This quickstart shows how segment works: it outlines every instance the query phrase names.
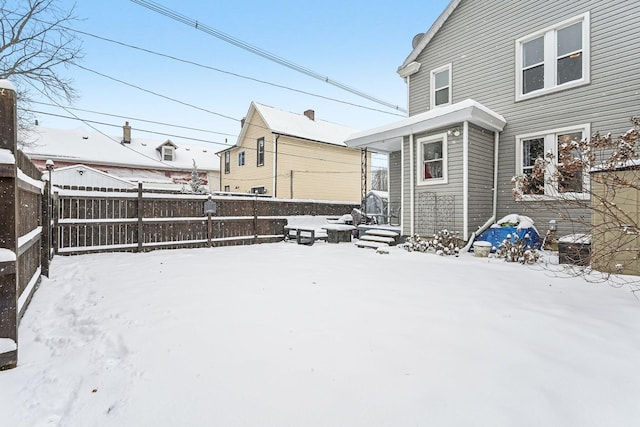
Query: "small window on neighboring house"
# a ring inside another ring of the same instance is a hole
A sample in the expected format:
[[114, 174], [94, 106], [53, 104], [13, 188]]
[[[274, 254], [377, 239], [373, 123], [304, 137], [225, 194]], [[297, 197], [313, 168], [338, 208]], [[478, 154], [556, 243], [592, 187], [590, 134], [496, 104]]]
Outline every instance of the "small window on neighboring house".
[[227, 151], [224, 154], [224, 173], [226, 174], [230, 173], [230, 153], [231, 152]]
[[239, 153], [238, 151], [238, 166], [244, 166], [245, 162], [245, 153], [244, 151], [240, 151]]
[[162, 147], [162, 157], [163, 161], [174, 161], [175, 151], [174, 147], [169, 145], [166, 145]]
[[430, 93], [431, 99], [431, 108], [451, 104], [451, 63], [445, 66], [431, 71], [431, 89]]
[[251, 189], [251, 193], [256, 194], [266, 194], [266, 189], [264, 186], [261, 186], [257, 187], [252, 187]]
[[224, 192], [230, 192], [230, 187], [229, 185], [225, 185], [224, 188]]
[[442, 134], [418, 139], [418, 162], [419, 184], [441, 184], [447, 182], [447, 138], [446, 134]]
[[520, 39], [516, 41], [516, 100], [519, 100], [589, 83], [590, 79], [589, 67], [590, 63], [590, 17], [589, 12]]
[[[559, 159], [562, 147], [570, 147], [589, 136], [590, 125], [581, 125], [575, 127], [549, 131], [516, 137], [516, 156], [517, 168], [516, 173], [520, 175], [524, 174], [532, 176], [536, 162], [549, 161], [548, 153], [553, 161], [550, 165], [544, 168], [544, 176], [530, 180], [528, 187], [521, 189], [525, 196], [558, 196], [562, 193], [577, 198], [588, 198], [589, 178], [588, 173], [580, 169], [574, 170], [558, 170], [558, 165], [571, 159]], [[569, 156], [574, 158], [581, 155], [577, 150], [564, 151]]]
[[265, 154], [264, 138], [262, 137], [257, 140], [257, 166], [263, 166], [264, 164], [264, 152]]

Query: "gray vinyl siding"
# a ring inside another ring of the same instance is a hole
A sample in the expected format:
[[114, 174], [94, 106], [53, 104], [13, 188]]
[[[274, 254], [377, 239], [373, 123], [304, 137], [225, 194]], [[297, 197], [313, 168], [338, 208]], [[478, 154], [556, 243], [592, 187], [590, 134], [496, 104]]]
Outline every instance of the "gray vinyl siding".
[[[452, 63], [452, 99], [455, 103], [470, 97], [505, 117], [507, 124], [499, 139], [498, 202], [498, 217], [515, 212], [532, 216], [543, 233], [549, 219], [559, 219], [558, 215], [532, 202], [514, 202], [511, 179], [516, 174], [515, 155], [516, 135], [539, 132], [587, 123], [591, 125], [591, 132], [622, 134], [631, 127], [630, 117], [640, 112], [640, 74], [637, 70], [640, 63], [640, 51], [637, 40], [640, 33], [640, 7], [633, 1], [616, 0], [608, 1], [588, 0], [579, 2], [517, 1], [484, 0], [480, 1], [463, 0], [416, 60], [422, 64], [419, 72], [411, 76], [409, 109], [411, 116], [429, 109], [429, 82], [430, 70]], [[590, 11], [591, 52], [590, 61], [591, 79], [589, 84], [521, 101], [515, 103], [515, 40], [579, 15]], [[588, 216], [588, 211], [576, 210], [567, 212], [571, 217]], [[572, 231], [567, 223], [560, 221], [558, 232]]]
[[411, 162], [410, 157], [410, 137], [403, 137], [403, 147], [402, 154], [404, 166], [403, 185], [403, 205], [401, 210], [402, 222], [402, 235], [411, 235], [411, 208], [410, 204], [411, 192], [411, 181], [413, 178], [410, 172], [411, 171], [410, 166]]
[[[436, 129], [427, 133], [422, 133], [414, 135], [414, 174], [413, 178], [415, 185], [414, 209], [415, 221], [415, 233], [422, 235], [430, 235], [443, 229], [459, 232], [462, 236], [463, 230], [463, 137], [462, 133], [457, 137], [449, 136], [447, 146], [447, 166], [448, 178], [446, 184], [424, 185], [418, 185], [417, 182], [420, 171], [417, 166], [418, 140], [423, 137], [439, 134], [446, 133], [449, 128], [444, 129]], [[424, 206], [425, 200], [430, 200], [429, 206]], [[424, 212], [425, 208], [430, 212], [427, 216]], [[456, 126], [462, 130], [462, 124]], [[435, 199], [435, 204], [431, 202]]]
[[493, 213], [493, 191], [494, 169], [494, 133], [490, 131], [471, 125], [469, 127], [469, 142], [468, 155], [469, 159], [468, 176], [468, 233], [473, 232], [486, 223]]
[[[401, 177], [401, 151], [389, 153], [389, 162], [388, 166], [389, 174], [389, 211], [390, 215], [396, 215], [398, 210], [401, 206], [401, 190], [402, 186]], [[393, 221], [400, 221], [394, 218]]]

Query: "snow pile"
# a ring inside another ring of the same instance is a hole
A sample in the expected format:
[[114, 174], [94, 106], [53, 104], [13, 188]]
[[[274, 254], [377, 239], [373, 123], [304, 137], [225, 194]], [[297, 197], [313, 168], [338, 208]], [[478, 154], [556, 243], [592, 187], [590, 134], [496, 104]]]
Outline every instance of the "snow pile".
[[15, 164], [15, 158], [13, 154], [10, 150], [6, 149], [0, 149], [0, 164]]
[[640, 302], [625, 288], [615, 288], [572, 278], [559, 278], [533, 267], [510, 264], [496, 258], [441, 257], [391, 247], [385, 257], [349, 244], [319, 243], [309, 246], [286, 243], [134, 253], [115, 253], [53, 258], [50, 279], [44, 279], [20, 325], [19, 367], [0, 373], [0, 425], [16, 427], [39, 426], [335, 426], [468, 426], [635, 426], [640, 418], [640, 376], [636, 375], [640, 351]]
[[0, 248], [0, 262], [7, 262], [16, 261], [16, 253], [8, 249]]
[[[0, 354], [6, 353], [8, 352], [15, 351], [17, 348], [16, 342], [12, 339], [6, 338], [0, 338]], [[0, 420], [2, 419], [0, 415]]]
[[497, 223], [491, 227], [513, 226], [518, 230], [530, 228], [534, 228], [534, 221], [530, 217], [522, 215], [514, 214], [510, 214], [505, 216], [496, 222]]

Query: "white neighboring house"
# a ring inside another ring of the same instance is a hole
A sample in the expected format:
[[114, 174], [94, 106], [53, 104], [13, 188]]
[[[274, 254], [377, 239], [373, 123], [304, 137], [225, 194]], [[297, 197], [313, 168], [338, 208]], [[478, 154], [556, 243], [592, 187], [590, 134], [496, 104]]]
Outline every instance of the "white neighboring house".
[[68, 130], [48, 128], [37, 126], [31, 130], [25, 146], [21, 148], [42, 171], [46, 171], [45, 162], [51, 159], [56, 166], [52, 175], [52, 184], [57, 185], [116, 188], [128, 188], [128, 182], [135, 188], [138, 182], [143, 182], [143, 188], [179, 190], [187, 186], [192, 177], [193, 166], [195, 161], [199, 178], [204, 186], [213, 191], [219, 190], [219, 160], [213, 148], [197, 145], [176, 144], [168, 139], [164, 141], [131, 137], [131, 128], [127, 122], [123, 128], [122, 137], [112, 137], [96, 132], [89, 132], [80, 128]]

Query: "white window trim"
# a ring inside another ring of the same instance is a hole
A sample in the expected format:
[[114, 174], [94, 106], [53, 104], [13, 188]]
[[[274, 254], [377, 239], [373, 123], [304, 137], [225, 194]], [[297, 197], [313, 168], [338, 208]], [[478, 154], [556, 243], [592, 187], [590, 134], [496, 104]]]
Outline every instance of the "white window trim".
[[[165, 161], [174, 161], [175, 159], [175, 150], [173, 146], [166, 145], [162, 147], [162, 160]], [[167, 155], [169, 155], [171, 159], [166, 159]]]
[[229, 174], [231, 171], [231, 160], [230, 151], [226, 151], [224, 154], [224, 172], [225, 174]]
[[[261, 167], [265, 165], [265, 161], [266, 161], [265, 157], [266, 149], [265, 143], [265, 139], [266, 138], [262, 137], [256, 140], [256, 154], [257, 158], [256, 165], [257, 167]], [[260, 155], [262, 151], [262, 162], [260, 162]], [[260, 141], [262, 141], [262, 149], [260, 149]]]
[[[416, 167], [417, 175], [417, 185], [422, 186], [445, 184], [448, 184], [448, 153], [447, 134], [443, 133], [417, 139], [417, 157]], [[438, 141], [442, 141], [442, 148], [443, 174], [442, 178], [423, 179], [424, 168], [423, 161], [423, 143], [436, 142]]]
[[[523, 174], [522, 141], [534, 138], [544, 138], [545, 153], [552, 152], [556, 162], [558, 157], [557, 146], [557, 134], [581, 131], [585, 139], [591, 137], [591, 127], [589, 123], [579, 125], [560, 128], [538, 132], [519, 135], [516, 135], [516, 176], [520, 176]], [[550, 165], [545, 173], [545, 195], [540, 195], [522, 194], [522, 200], [527, 201], [577, 200], [588, 200], [590, 197], [589, 193], [590, 189], [590, 176], [588, 170], [583, 171], [582, 177], [583, 192], [579, 193], [573, 192], [558, 192], [557, 183], [550, 182], [549, 177], [555, 170], [555, 165]]]
[[[432, 109], [452, 104], [452, 64], [450, 63], [430, 71], [430, 108]], [[449, 79], [448, 86], [448, 98], [449, 102], [445, 104], [435, 105], [435, 94], [436, 90], [435, 85], [435, 74], [436, 74], [445, 70], [448, 70]]]
[[[571, 18], [516, 40], [515, 45], [515, 49], [516, 53], [515, 58], [516, 62], [515, 73], [515, 102], [520, 101], [567, 89], [585, 85], [590, 83], [590, 12], [585, 12], [584, 14]], [[556, 84], [557, 78], [557, 64], [556, 37], [557, 31], [561, 29], [577, 23], [582, 21], [582, 56], [582, 78], [559, 85]], [[544, 35], [545, 52], [544, 53], [545, 81], [544, 88], [530, 92], [526, 94], [522, 93], [522, 44]]]

